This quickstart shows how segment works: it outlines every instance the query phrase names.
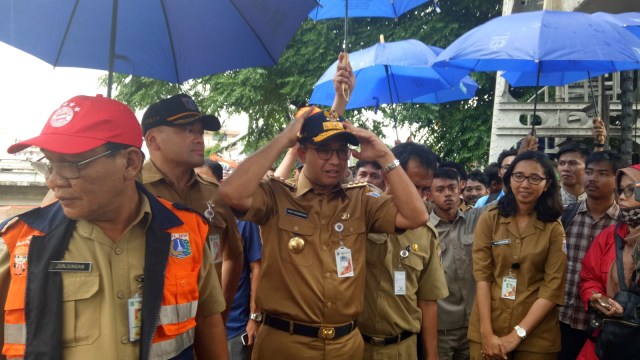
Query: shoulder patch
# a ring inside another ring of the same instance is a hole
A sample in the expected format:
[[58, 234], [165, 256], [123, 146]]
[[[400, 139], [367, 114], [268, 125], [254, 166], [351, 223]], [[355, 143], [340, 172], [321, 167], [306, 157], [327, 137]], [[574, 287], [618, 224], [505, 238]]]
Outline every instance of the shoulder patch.
[[286, 179], [279, 177], [271, 176], [270, 179], [271, 180], [276, 182], [277, 183], [284, 185], [289, 188], [292, 189], [296, 189], [295, 180], [296, 179]]
[[198, 182], [204, 183], [208, 185], [213, 185], [217, 187], [221, 184], [216, 180], [218, 179], [207, 177], [208, 176], [203, 176], [197, 173], [196, 174], [196, 178]]
[[346, 190], [350, 189], [366, 187], [369, 185], [367, 182], [350, 182], [341, 185], [342, 189]]

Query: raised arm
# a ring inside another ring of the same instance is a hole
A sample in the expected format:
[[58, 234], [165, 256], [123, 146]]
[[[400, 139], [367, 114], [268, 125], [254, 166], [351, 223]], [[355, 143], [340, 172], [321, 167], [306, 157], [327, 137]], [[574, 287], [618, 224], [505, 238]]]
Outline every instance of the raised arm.
[[345, 55], [344, 53], [339, 53], [337, 70], [333, 80], [335, 93], [336, 93], [332, 109], [332, 110], [343, 116], [347, 105], [347, 101], [343, 94], [342, 87], [343, 83], [349, 87], [349, 93], [352, 94], [355, 86], [356, 80], [355, 76], [352, 70], [350, 62], [346, 64], [342, 64], [342, 60]]
[[238, 167], [220, 186], [220, 194], [223, 199], [229, 206], [237, 211], [244, 212], [248, 210], [252, 204], [252, 198], [258, 187], [263, 176], [280, 154], [286, 149], [295, 145], [298, 139], [298, 134], [300, 130], [303, 120], [307, 118], [313, 108], [311, 107], [293, 120], [286, 129], [265, 146], [242, 162]]

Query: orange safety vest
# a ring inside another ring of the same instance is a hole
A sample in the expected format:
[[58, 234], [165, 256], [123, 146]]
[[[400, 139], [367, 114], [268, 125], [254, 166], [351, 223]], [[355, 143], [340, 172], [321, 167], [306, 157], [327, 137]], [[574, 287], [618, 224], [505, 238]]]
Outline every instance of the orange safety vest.
[[[154, 209], [159, 205], [164, 207], [177, 217], [174, 224], [182, 224], [163, 230], [170, 245], [161, 249], [170, 248], [169, 254], [163, 254], [167, 257], [163, 288], [148, 288], [146, 280], [143, 295], [143, 307], [155, 303], [152, 299], [162, 297], [157, 314], [157, 322], [154, 326], [152, 341], [145, 341], [144, 329], [141, 341], [141, 351], [150, 358], [175, 356], [193, 344], [196, 324], [195, 317], [199, 300], [198, 277], [203, 258], [203, 251], [207, 251], [205, 239], [208, 225], [199, 214], [161, 199], [150, 198], [153, 216], [149, 228], [153, 228], [154, 224], [162, 221], [162, 216], [158, 217]], [[27, 347], [37, 344], [27, 344], [27, 330], [32, 331], [25, 319], [26, 292], [29, 270], [28, 256], [31, 245], [46, 239], [45, 232], [34, 229], [21, 219], [21, 215], [6, 226], [0, 233], [0, 240], [5, 243], [10, 253], [10, 270], [11, 280], [5, 304], [4, 345], [1, 352], [8, 358], [24, 358]], [[145, 246], [145, 259], [159, 255], [148, 252], [149, 246]], [[149, 234], [154, 232], [147, 229], [147, 242], [158, 240], [149, 238]], [[31, 212], [43, 211], [43, 209], [36, 209]], [[55, 211], [63, 211], [59, 206]], [[30, 288], [30, 292], [40, 290]], [[145, 280], [149, 278], [145, 273]]]

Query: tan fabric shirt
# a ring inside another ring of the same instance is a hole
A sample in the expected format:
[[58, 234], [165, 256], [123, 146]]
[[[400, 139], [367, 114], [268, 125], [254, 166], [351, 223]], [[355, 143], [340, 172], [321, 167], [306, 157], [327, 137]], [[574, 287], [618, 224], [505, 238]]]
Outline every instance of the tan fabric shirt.
[[[234, 216], [231, 210], [221, 199], [218, 192], [219, 185], [215, 179], [201, 176], [193, 172], [193, 177], [188, 186], [187, 190], [182, 194], [177, 193], [157, 167], [150, 160], [144, 163], [142, 171], [142, 183], [153, 194], [169, 201], [181, 203], [199, 212], [204, 215], [209, 203], [213, 204], [214, 216], [213, 220], [209, 221], [210, 229], [208, 236], [209, 246], [212, 250], [217, 274], [221, 275], [222, 265], [222, 254], [226, 253], [226, 257], [233, 258], [242, 257], [243, 249], [242, 240], [239, 234]], [[220, 242], [221, 248], [216, 247], [216, 242]]]
[[[273, 315], [288, 319], [311, 324], [343, 324], [353, 320], [362, 309], [364, 296], [365, 256], [366, 235], [368, 231], [394, 233], [397, 209], [391, 197], [381, 196], [369, 192], [366, 184], [344, 185], [327, 194], [316, 194], [307, 178], [301, 173], [295, 187], [282, 180], [273, 178], [262, 182], [254, 195], [251, 207], [243, 218], [261, 225], [261, 233], [263, 237], [263, 250], [261, 279], [258, 287], [256, 300], [258, 307]], [[341, 236], [345, 246], [351, 250], [355, 276], [338, 278], [335, 252], [340, 245]], [[304, 240], [304, 248], [298, 252], [291, 251], [287, 245], [294, 236]], [[334, 228], [337, 223], [341, 223], [344, 229], [341, 235]]]
[[[128, 315], [127, 300], [139, 292], [137, 276], [143, 274], [145, 255], [145, 233], [150, 221], [151, 214], [148, 200], [143, 196], [143, 202], [140, 214], [123, 236], [115, 243], [104, 234], [101, 229], [91, 223], [82, 220], [78, 221], [62, 261], [90, 261], [92, 265], [91, 273], [69, 272], [62, 273], [63, 293], [63, 320], [62, 335], [64, 359], [92, 359], [99, 355], [99, 359], [139, 359], [139, 343], [131, 343], [128, 339]], [[200, 297], [198, 307], [198, 316], [209, 316], [224, 310], [225, 304], [212, 262], [210, 253], [205, 250], [198, 281]], [[5, 264], [0, 264], [0, 268], [4, 268]]]
[[476, 290], [476, 284], [472, 272], [472, 251], [474, 231], [480, 216], [488, 207], [475, 208], [465, 212], [458, 210], [456, 219], [451, 223], [438, 217], [435, 212], [431, 212], [429, 221], [434, 226], [438, 233], [442, 255], [442, 260], [449, 292], [449, 296], [444, 299], [438, 300], [438, 330], [458, 329], [468, 326], [468, 321], [475, 298]]
[[[400, 235], [378, 234], [369, 234], [367, 244], [367, 267], [364, 308], [358, 319], [358, 326], [362, 333], [372, 336], [390, 337], [398, 335], [404, 331], [416, 333], [420, 332], [422, 321], [422, 313], [418, 305], [418, 300], [437, 300], [448, 296], [447, 286], [440, 258], [440, 251], [437, 231], [429, 224], [419, 228], [407, 231]], [[394, 271], [405, 271], [406, 285], [406, 295], [395, 295], [394, 280]], [[401, 258], [400, 252], [409, 248], [407, 257]]]
[[[482, 214], [476, 228], [473, 247], [473, 274], [477, 282], [490, 282], [492, 327], [496, 336], [506, 336], [523, 319], [537, 299], [542, 298], [558, 305], [563, 305], [566, 267], [566, 255], [563, 251], [564, 231], [560, 222], [545, 223], [537, 219], [534, 213], [525, 230], [520, 233], [514, 216], [507, 218], [499, 216], [497, 206], [493, 206], [486, 213]], [[560, 350], [560, 333], [557, 309], [554, 309], [540, 324], [537, 328], [527, 334], [527, 338], [519, 345], [518, 350], [536, 352], [556, 352]], [[517, 279], [515, 300], [501, 298], [501, 294], [503, 278], [508, 275], [512, 264], [516, 261], [520, 263], [520, 270], [512, 270]], [[468, 335], [471, 340], [481, 342], [479, 316], [476, 301], [470, 318]], [[492, 241], [509, 240], [510, 244], [492, 245]]]

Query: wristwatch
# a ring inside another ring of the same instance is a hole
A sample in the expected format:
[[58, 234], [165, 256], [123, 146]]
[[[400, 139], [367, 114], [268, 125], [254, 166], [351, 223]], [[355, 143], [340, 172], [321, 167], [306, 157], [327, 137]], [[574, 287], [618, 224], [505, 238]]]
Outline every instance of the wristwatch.
[[514, 328], [518, 337], [522, 340], [526, 339], [527, 335], [527, 331], [518, 325], [517, 324]]
[[249, 319], [253, 320], [257, 322], [261, 322], [263, 318], [263, 314], [261, 313], [250, 313], [249, 318]]

